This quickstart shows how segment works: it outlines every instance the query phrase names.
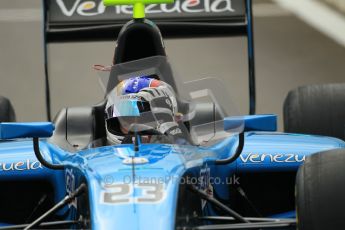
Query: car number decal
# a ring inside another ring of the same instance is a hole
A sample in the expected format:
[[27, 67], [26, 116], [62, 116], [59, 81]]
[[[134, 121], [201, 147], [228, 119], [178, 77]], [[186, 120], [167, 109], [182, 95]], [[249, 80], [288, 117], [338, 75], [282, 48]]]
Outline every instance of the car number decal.
[[164, 200], [166, 193], [164, 189], [164, 184], [160, 183], [137, 183], [133, 184], [123, 183], [119, 183], [115, 184], [107, 185], [105, 187], [106, 191], [101, 192], [101, 203], [106, 204], [118, 205], [119, 204], [138, 203], [147, 204], [158, 203]]

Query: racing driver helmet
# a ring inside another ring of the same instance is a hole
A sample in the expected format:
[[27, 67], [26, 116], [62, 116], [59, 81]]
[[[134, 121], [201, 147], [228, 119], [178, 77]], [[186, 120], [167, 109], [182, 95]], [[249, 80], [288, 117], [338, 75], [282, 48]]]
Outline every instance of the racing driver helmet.
[[126, 143], [125, 138], [128, 133], [129, 128], [131, 124], [136, 123], [148, 125], [154, 129], [158, 130], [163, 133], [169, 129], [169, 123], [176, 123], [174, 118], [177, 113], [177, 103], [174, 91], [170, 85], [160, 80], [158, 80], [153, 76], [141, 76], [127, 79], [122, 81], [108, 94], [106, 108], [105, 108], [107, 140], [111, 145]]

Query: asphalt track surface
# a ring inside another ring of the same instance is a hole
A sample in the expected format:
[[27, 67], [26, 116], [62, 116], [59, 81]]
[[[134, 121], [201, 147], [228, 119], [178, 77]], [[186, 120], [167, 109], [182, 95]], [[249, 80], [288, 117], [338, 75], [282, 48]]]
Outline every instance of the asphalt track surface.
[[[310, 26], [291, 12], [269, 1], [256, 0], [254, 8], [255, 22], [255, 31], [257, 87], [257, 113], [277, 113], [280, 117], [279, 127], [282, 131], [282, 108], [284, 99], [289, 91], [301, 85], [340, 82], [345, 82], [345, 47], [337, 43], [331, 38], [314, 27]], [[46, 119], [44, 94], [43, 55], [40, 10], [40, 0], [0, 0], [0, 94], [9, 97], [13, 104], [19, 121], [37, 121]], [[242, 38], [207, 38], [166, 40], [167, 52], [183, 80], [190, 80], [202, 77], [217, 77], [222, 78], [229, 94], [240, 113], [244, 114], [248, 113], [248, 94], [247, 65], [245, 52], [246, 48], [246, 40]], [[53, 44], [49, 49], [50, 57], [51, 91], [53, 115], [62, 107], [94, 104], [101, 100], [103, 96], [96, 74], [90, 69], [93, 64], [110, 64], [113, 53], [114, 42]]]

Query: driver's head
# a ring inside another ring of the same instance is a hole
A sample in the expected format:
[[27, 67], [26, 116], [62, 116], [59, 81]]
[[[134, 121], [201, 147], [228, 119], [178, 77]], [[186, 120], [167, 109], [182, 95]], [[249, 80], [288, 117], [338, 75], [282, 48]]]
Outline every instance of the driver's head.
[[177, 112], [177, 104], [175, 94], [171, 86], [164, 82], [151, 77], [142, 76], [144, 77], [134, 77], [122, 81], [109, 93], [105, 112], [106, 116], [106, 127], [108, 140], [113, 144], [121, 144], [125, 136], [131, 131], [133, 131], [133, 124], [143, 124], [157, 130], [158, 125], [171, 120]]

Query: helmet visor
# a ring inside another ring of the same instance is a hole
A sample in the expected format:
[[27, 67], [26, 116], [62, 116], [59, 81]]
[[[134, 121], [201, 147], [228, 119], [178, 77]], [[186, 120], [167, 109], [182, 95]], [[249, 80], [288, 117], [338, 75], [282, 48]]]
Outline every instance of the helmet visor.
[[139, 117], [142, 113], [150, 111], [150, 104], [147, 102], [139, 100], [116, 100], [106, 109], [106, 113], [107, 119], [117, 117]]

